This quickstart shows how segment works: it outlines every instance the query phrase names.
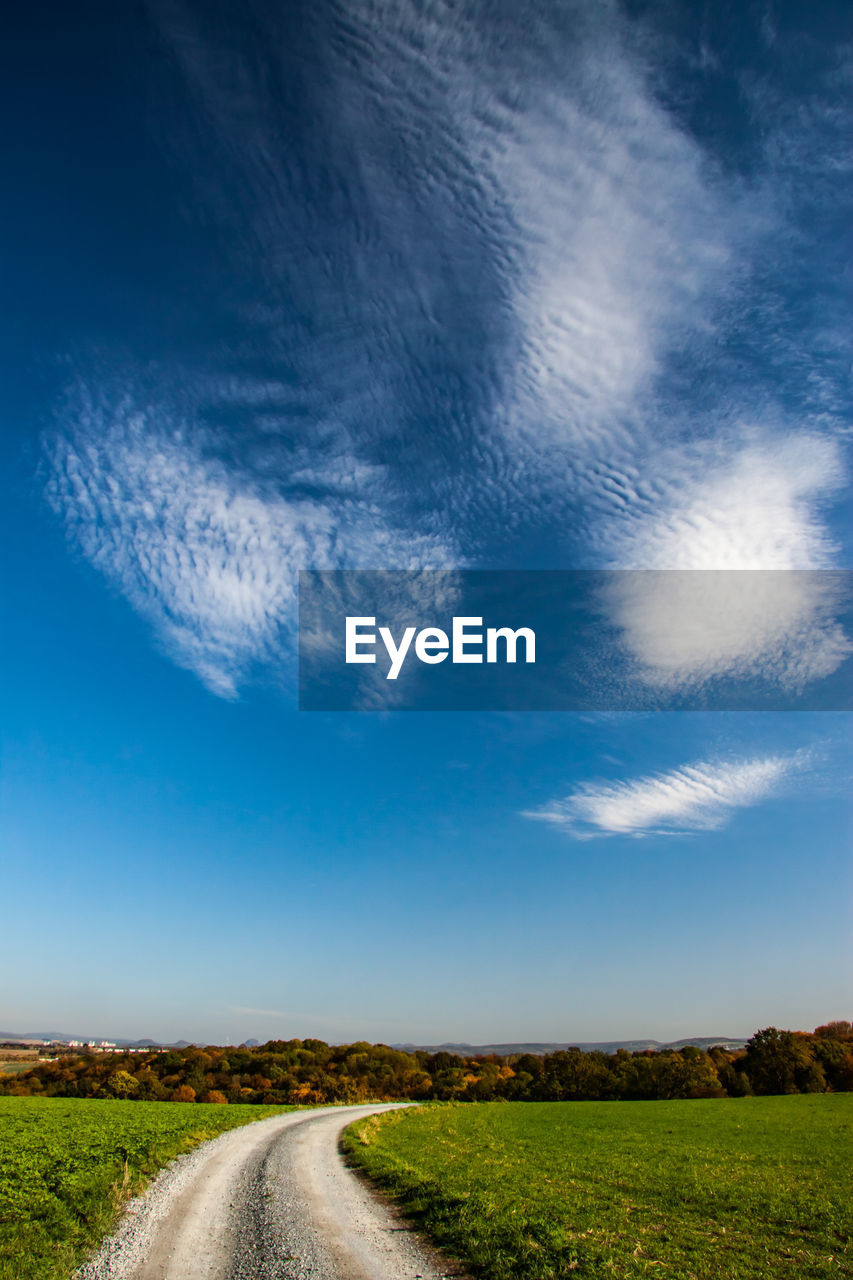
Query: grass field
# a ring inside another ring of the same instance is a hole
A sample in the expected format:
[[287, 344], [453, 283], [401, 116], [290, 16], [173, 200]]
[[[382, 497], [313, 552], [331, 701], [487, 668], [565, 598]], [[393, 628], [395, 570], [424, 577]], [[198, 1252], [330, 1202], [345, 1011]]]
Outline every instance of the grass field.
[[659, 1277], [674, 1280], [805, 1280], [853, 1276], [853, 1180], [853, 1094], [664, 1102], [506, 1103], [434, 1105], [361, 1121], [347, 1130], [346, 1145], [352, 1159], [394, 1193], [440, 1242], [491, 1280], [550, 1280], [555, 1277]]
[[4, 1280], [61, 1280], [113, 1226], [125, 1198], [142, 1188], [146, 1178], [179, 1153], [232, 1127], [292, 1108], [230, 1105], [0, 1097], [0, 1277]]

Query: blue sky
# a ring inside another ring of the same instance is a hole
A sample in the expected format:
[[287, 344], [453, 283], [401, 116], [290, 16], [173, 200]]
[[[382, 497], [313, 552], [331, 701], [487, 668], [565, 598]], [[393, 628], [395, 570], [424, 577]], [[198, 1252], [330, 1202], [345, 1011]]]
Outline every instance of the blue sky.
[[[319, 714], [295, 710], [295, 588], [300, 567], [813, 569], [850, 568], [849, 121], [853, 31], [845, 4], [712, 5], [305, 3], [212, 6], [159, 0], [136, 12], [93, 3], [72, 15], [57, 5], [14, 12], [2, 92], [7, 96], [3, 470], [3, 815], [6, 983], [0, 1027], [222, 1041], [297, 1035], [406, 1041], [573, 1040], [750, 1032], [762, 1024], [809, 1026], [851, 1010], [850, 721], [847, 714]], [[849, 650], [849, 640], [801, 599], [785, 623], [811, 680]], [[752, 618], [744, 634], [763, 663], [776, 651]]]

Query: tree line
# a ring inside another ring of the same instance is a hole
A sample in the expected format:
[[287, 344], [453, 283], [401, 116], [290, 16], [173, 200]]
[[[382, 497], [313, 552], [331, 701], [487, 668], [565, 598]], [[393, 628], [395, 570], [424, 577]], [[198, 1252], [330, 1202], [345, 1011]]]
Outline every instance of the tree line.
[[724, 1048], [601, 1052], [572, 1048], [545, 1054], [471, 1055], [421, 1050], [408, 1052], [365, 1042], [334, 1046], [317, 1039], [272, 1040], [258, 1047], [193, 1046], [144, 1054], [69, 1053], [15, 1075], [0, 1076], [0, 1094], [219, 1103], [296, 1104], [353, 1103], [369, 1100], [541, 1101], [704, 1098], [748, 1095], [853, 1091], [853, 1026], [838, 1020], [807, 1033], [770, 1027], [756, 1032], [742, 1050]]

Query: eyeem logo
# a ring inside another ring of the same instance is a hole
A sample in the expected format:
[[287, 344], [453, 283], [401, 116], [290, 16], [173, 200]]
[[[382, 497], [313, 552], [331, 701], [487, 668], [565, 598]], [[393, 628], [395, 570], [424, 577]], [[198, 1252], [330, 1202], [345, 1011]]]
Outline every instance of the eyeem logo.
[[[451, 636], [441, 628], [428, 626], [419, 630], [413, 626], [406, 627], [398, 643], [387, 626], [378, 627], [378, 636], [385, 648], [390, 664], [385, 678], [396, 681], [414, 643], [414, 654], [420, 662], [431, 665], [441, 663], [449, 657], [454, 664], [475, 664], [504, 662], [514, 664], [517, 660], [518, 641], [523, 639], [526, 664], [535, 663], [535, 632], [529, 628], [489, 627], [483, 632], [483, 617], [453, 616]], [[376, 653], [363, 651], [377, 646], [376, 617], [346, 616], [346, 663], [376, 663]]]

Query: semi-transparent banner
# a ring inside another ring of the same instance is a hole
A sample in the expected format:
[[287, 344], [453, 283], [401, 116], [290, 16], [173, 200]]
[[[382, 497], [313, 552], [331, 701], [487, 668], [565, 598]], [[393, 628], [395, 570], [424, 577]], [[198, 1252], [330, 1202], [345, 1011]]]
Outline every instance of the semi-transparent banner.
[[853, 706], [853, 574], [848, 571], [468, 571], [337, 570], [301, 572], [299, 598], [300, 707], [304, 710], [434, 710], [447, 711], [850, 710]]

